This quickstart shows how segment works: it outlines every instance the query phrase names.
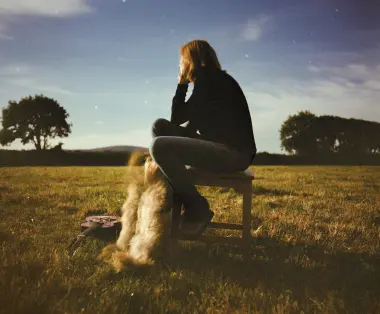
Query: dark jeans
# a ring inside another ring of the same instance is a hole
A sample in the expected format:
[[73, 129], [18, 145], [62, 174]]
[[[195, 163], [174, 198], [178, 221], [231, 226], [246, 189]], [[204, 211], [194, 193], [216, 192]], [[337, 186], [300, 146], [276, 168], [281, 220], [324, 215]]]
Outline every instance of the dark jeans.
[[230, 172], [243, 171], [249, 167], [251, 160], [251, 156], [239, 152], [225, 145], [205, 140], [198, 133], [191, 133], [184, 127], [175, 125], [164, 119], [159, 119], [154, 122], [152, 129], [153, 141], [150, 148], [150, 154], [168, 180], [171, 187], [182, 200], [184, 204], [201, 195], [188, 177], [185, 165], [211, 172]]

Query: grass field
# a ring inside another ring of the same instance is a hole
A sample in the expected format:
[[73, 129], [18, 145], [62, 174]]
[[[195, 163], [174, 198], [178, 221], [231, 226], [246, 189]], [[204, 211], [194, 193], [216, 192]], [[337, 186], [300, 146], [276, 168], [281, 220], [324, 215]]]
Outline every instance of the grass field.
[[[1, 312], [6, 313], [297, 313], [380, 313], [380, 167], [305, 167], [259, 166], [253, 168], [256, 178], [253, 184], [253, 235], [257, 242], [251, 246], [250, 258], [244, 259], [239, 249], [223, 245], [209, 245], [193, 242], [181, 242], [181, 253], [177, 258], [144, 271], [114, 273], [110, 266], [96, 258], [105, 244], [96, 240], [88, 240], [71, 258], [64, 249], [78, 232], [81, 218], [90, 213], [118, 213], [126, 195], [126, 188], [129, 179], [126, 167], [50, 167], [0, 168], [0, 277]], [[212, 208], [216, 213], [214, 221], [240, 222], [241, 197], [233, 191], [204, 187], [200, 189], [209, 198]]]

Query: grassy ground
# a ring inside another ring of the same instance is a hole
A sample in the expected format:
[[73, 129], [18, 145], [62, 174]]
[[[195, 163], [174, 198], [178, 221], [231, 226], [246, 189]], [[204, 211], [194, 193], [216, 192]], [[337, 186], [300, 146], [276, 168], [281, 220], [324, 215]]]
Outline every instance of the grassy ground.
[[[115, 273], [110, 267], [96, 258], [105, 243], [90, 239], [71, 258], [64, 249], [78, 232], [80, 219], [88, 213], [118, 213], [126, 197], [125, 190], [129, 178], [125, 167], [0, 168], [0, 285], [1, 311], [5, 313], [248, 313], [346, 313], [380, 313], [380, 167], [253, 167], [256, 177], [253, 186], [253, 235], [257, 241], [252, 247], [249, 259], [243, 259], [240, 250], [233, 247], [186, 242], [181, 244], [181, 253], [176, 259], [144, 271]], [[233, 191], [225, 191], [215, 188], [201, 188], [216, 213], [215, 221], [239, 222], [242, 199]]]

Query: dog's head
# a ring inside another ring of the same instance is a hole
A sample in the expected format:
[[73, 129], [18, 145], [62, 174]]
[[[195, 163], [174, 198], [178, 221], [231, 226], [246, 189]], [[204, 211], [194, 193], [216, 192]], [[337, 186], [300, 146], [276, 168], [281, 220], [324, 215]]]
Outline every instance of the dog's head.
[[165, 183], [165, 177], [155, 161], [153, 160], [151, 156], [147, 156], [144, 166], [144, 184], [150, 184], [155, 183], [159, 181], [164, 181]]

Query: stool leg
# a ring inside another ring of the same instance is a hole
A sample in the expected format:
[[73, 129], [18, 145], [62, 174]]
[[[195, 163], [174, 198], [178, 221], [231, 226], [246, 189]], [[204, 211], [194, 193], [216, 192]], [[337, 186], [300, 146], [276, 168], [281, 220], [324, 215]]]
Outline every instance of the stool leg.
[[182, 203], [180, 199], [176, 194], [174, 197], [172, 213], [171, 233], [171, 237], [177, 237], [179, 233], [179, 228], [181, 211]]
[[249, 253], [250, 246], [251, 240], [251, 220], [252, 198], [252, 185], [250, 182], [249, 184], [245, 184], [243, 191], [243, 242], [244, 248], [247, 254]]

